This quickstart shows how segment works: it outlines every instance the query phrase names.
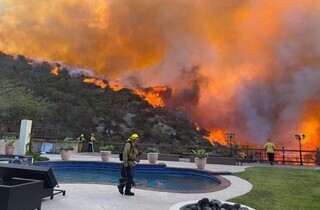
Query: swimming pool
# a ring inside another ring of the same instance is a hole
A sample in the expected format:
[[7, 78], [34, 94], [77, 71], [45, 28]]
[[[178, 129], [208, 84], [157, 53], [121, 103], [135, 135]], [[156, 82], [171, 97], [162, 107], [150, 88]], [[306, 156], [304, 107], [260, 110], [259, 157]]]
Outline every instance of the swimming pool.
[[[169, 168], [164, 164], [139, 164], [134, 168], [136, 186], [137, 188], [161, 191], [185, 193], [210, 192], [221, 187], [222, 180], [224, 182], [226, 181], [220, 177], [215, 176], [210, 172], [193, 169]], [[117, 185], [120, 177], [120, 163], [103, 162], [93, 161], [45, 161], [34, 163], [34, 165], [51, 167], [57, 179], [58, 183], [93, 183]]]

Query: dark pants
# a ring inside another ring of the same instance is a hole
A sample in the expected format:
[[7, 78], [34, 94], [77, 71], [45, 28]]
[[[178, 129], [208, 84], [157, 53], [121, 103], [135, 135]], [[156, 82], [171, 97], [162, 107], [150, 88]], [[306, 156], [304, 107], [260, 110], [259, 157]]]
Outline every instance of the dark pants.
[[93, 143], [89, 143], [89, 152], [94, 152], [94, 150]]
[[125, 193], [131, 192], [131, 188], [134, 184], [133, 178], [134, 176], [133, 172], [133, 168], [128, 166], [128, 167], [121, 166], [121, 178], [119, 180], [119, 186], [123, 189], [125, 186]]
[[267, 153], [270, 164], [273, 165], [274, 159], [274, 153]]

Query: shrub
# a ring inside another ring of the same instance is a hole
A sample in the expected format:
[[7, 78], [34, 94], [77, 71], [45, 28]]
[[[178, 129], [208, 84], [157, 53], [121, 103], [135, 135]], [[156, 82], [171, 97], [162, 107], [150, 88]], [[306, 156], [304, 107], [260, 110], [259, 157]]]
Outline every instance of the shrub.
[[201, 159], [205, 158], [210, 154], [204, 149], [199, 149], [197, 150], [192, 150], [192, 151], [195, 156], [196, 157]]
[[107, 146], [103, 146], [99, 147], [100, 151], [112, 151], [116, 148], [112, 145], [105, 145]]
[[9, 139], [5, 139], [5, 145], [8, 146], [13, 146], [15, 141], [17, 140]]
[[157, 148], [153, 147], [149, 147], [146, 149], [146, 153], [159, 153], [159, 150]]
[[74, 149], [71, 145], [67, 144], [63, 145], [62, 144], [59, 150], [62, 151], [64, 150], [65, 151], [73, 151]]

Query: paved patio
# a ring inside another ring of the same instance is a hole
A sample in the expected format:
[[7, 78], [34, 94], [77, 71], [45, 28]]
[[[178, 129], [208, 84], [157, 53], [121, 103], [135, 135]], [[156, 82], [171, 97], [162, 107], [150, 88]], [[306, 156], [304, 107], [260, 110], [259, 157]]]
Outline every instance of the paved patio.
[[[163, 210], [168, 209], [175, 204], [192, 200], [198, 200], [203, 198], [216, 199], [224, 201], [247, 193], [252, 189], [252, 185], [248, 182], [233, 175], [225, 175], [224, 178], [228, 179], [231, 183], [231, 185], [225, 189], [218, 191], [207, 193], [186, 194], [162, 192], [138, 189], [133, 188], [132, 190], [135, 194], [135, 196], [126, 196], [119, 194], [119, 193], [115, 185], [87, 184], [59, 184], [61, 189], [67, 190], [66, 196], [56, 195], [52, 201], [50, 198], [43, 199], [42, 204], [42, 210], [96, 210], [152, 210]], [[248, 166], [237, 166], [210, 164], [207, 164], [205, 169], [216, 172], [223, 172], [228, 171], [233, 173], [244, 171]], [[101, 161], [99, 153], [82, 153], [80, 154], [73, 154], [70, 160]], [[169, 167], [196, 168], [195, 163], [186, 162], [162, 161], [158, 161], [164, 163]], [[61, 160], [59, 154], [44, 154], [43, 156], [50, 158], [50, 160]], [[108, 160], [111, 162], [119, 162], [117, 154], [115, 155]], [[141, 163], [148, 163], [147, 160], [142, 160]]]

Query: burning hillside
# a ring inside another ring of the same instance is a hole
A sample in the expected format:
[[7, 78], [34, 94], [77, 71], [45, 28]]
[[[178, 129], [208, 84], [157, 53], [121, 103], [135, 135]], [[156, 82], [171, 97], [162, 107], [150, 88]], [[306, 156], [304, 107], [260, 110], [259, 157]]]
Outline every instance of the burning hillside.
[[[165, 107], [164, 98], [168, 98], [169, 95], [170, 97], [170, 90], [168, 87], [164, 86], [155, 86], [157, 87], [141, 88], [137, 88], [133, 90], [134, 93], [138, 95], [142, 98], [146, 100], [150, 104], [155, 107]], [[124, 85], [120, 85], [114, 82], [110, 82], [110, 83], [104, 80], [95, 78], [93, 77], [88, 77], [83, 80], [83, 82], [88, 83], [92, 83], [102, 88], [106, 88], [108, 86], [115, 91], [118, 91], [126, 87]], [[56, 73], [56, 69], [55, 67], [52, 71], [53, 75], [54, 74]]]
[[[297, 149], [298, 142], [294, 138], [295, 133], [304, 133], [307, 137], [303, 144], [303, 148], [313, 149], [320, 146], [320, 99], [319, 95], [320, 89], [320, 47], [318, 39], [320, 31], [318, 25], [320, 18], [320, 2], [311, 0], [257, 1], [253, 0], [235, 1], [191, 1], [177, 0], [172, 3], [160, 0], [148, 1], [139, 0], [135, 1], [66, 0], [46, 1], [0, 0], [0, 50], [12, 54], [22, 54], [29, 57], [62, 62], [66, 65], [92, 69], [96, 77], [112, 81], [119, 81], [154, 103], [187, 113], [191, 120], [211, 131], [211, 139], [225, 141], [225, 133], [234, 132], [239, 140], [261, 145], [269, 137], [273, 138], [276, 144]], [[151, 91], [140, 87], [155, 87]], [[109, 83], [110, 87], [119, 83]], [[113, 87], [122, 89], [122, 85]]]

